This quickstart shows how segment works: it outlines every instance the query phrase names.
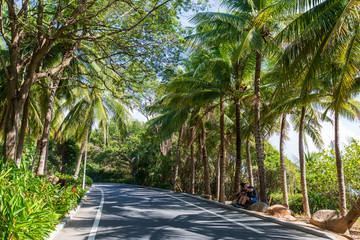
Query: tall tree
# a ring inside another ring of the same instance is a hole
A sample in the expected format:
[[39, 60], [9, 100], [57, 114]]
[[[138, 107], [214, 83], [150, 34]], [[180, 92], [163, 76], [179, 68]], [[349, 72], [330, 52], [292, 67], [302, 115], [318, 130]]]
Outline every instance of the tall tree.
[[[34, 83], [45, 78], [54, 78], [52, 86], [56, 86], [57, 79], [61, 78], [64, 70], [75, 57], [87, 62], [99, 61], [109, 69], [122, 76], [123, 81], [129, 77], [122, 71], [129, 68], [128, 62], [132, 62], [132, 66], [138, 67], [142, 69], [154, 69], [155, 65], [160, 66], [164, 62], [155, 60], [166, 59], [171, 55], [178, 54], [174, 51], [160, 52], [168, 46], [167, 44], [162, 45], [158, 42], [167, 43], [168, 36], [177, 29], [177, 23], [174, 19], [178, 10], [188, 7], [189, 1], [173, 1], [169, 0], [159, 1], [149, 0], [145, 3], [141, 2], [115, 1], [75, 1], [71, 2], [35, 1], [18, 3], [14, 0], [10, 0], [1, 3], [0, 19], [1, 35], [1, 42], [6, 44], [9, 60], [7, 62], [1, 55], [0, 60], [6, 76], [8, 108], [5, 130], [4, 154], [6, 159], [10, 158], [15, 160], [18, 137], [18, 130], [24, 105]], [[63, 58], [59, 64], [51, 68], [43, 68], [44, 59], [54, 47], [60, 43], [65, 44], [62, 53]], [[147, 61], [139, 60], [145, 58], [144, 52], [156, 52], [164, 56], [155, 59], [151, 64]], [[94, 46], [94, 51], [86, 51], [80, 47], [84, 44]], [[166, 16], [158, 23], [155, 16]], [[143, 71], [134, 71], [132, 75], [141, 74]], [[73, 73], [81, 75], [81, 71]], [[159, 34], [153, 34], [155, 30]]]
[[83, 91], [79, 92], [84, 96], [78, 100], [78, 102], [72, 107], [64, 120], [58, 130], [59, 133], [57, 137], [66, 140], [74, 136], [81, 145], [80, 151], [74, 174], [75, 179], [78, 177], [83, 153], [84, 153], [85, 147], [86, 136], [90, 134], [92, 126], [95, 122], [99, 122], [99, 128], [103, 134], [104, 144], [108, 143], [109, 132], [108, 128], [110, 116], [116, 119], [116, 126], [120, 133], [124, 133], [126, 132], [128, 120], [128, 111], [126, 105], [127, 103], [118, 99], [107, 93], [104, 93], [97, 89], [92, 89], [88, 91]]
[[[338, 65], [346, 66], [342, 72], [346, 83], [344, 86], [351, 86], [354, 79], [358, 74], [355, 66], [359, 66], [358, 49], [356, 46], [358, 37], [353, 38], [358, 34], [358, 25], [359, 25], [357, 9], [358, 9], [358, 2], [350, 0], [338, 0], [332, 1], [329, 0], [325, 1], [315, 1], [310, 5], [304, 2], [300, 2], [296, 5], [290, 5], [289, 12], [296, 13], [297, 17], [285, 28], [276, 36], [276, 43], [288, 44], [282, 58], [281, 64], [284, 71], [287, 84], [282, 87], [288, 88], [290, 84], [299, 83], [301, 86], [301, 96], [305, 99], [313, 90], [320, 90], [317, 86], [320, 79], [324, 78], [324, 68], [327, 62], [333, 62], [333, 59], [337, 59], [334, 54], [336, 49], [341, 49], [344, 57], [340, 60]], [[339, 151], [337, 158], [338, 179], [339, 185], [340, 211], [344, 213], [346, 212], [344, 188], [341, 161]], [[346, 90], [343, 88], [338, 96], [340, 96], [338, 103], [344, 100]], [[325, 71], [332, 72], [331, 68], [325, 68]]]
[[282, 114], [281, 122], [280, 141], [279, 151], [280, 153], [280, 157], [281, 177], [282, 187], [283, 201], [283, 205], [287, 208], [289, 208], [288, 196], [287, 187], [287, 181], [286, 170], [284, 153], [285, 137], [286, 137], [285, 133], [286, 129], [286, 123], [287, 125], [286, 118], [286, 114]]

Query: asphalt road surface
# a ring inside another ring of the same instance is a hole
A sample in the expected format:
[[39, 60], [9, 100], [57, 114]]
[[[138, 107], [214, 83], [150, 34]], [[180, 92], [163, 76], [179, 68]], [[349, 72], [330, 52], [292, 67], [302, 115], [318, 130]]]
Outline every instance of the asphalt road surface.
[[87, 200], [75, 216], [57, 236], [55, 240], [81, 240], [140, 239], [250, 239], [324, 239], [319, 237], [291, 229], [244, 214], [212, 205], [205, 202], [178, 194], [148, 189], [130, 185], [100, 183], [102, 184], [94, 184]]

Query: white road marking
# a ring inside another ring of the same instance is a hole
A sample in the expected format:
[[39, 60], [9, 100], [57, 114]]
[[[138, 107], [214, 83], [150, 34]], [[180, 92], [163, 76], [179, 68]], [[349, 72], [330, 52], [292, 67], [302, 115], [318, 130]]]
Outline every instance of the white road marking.
[[224, 219], [228, 221], [238, 225], [248, 230], [255, 232], [259, 234], [263, 234], [265, 233], [261, 231], [251, 227], [247, 226], [246, 225], [236, 221], [223, 216], [211, 211], [196, 205], [192, 203], [188, 202], [184, 200], [167, 194], [164, 194], [172, 198], [181, 201], [195, 207], [204, 211], [212, 214], [216, 216]]
[[100, 203], [95, 220], [94, 221], [92, 228], [89, 235], [88, 240], [94, 240], [96, 236], [97, 231], [101, 217], [104, 201], [104, 194], [103, 190], [99, 188], [99, 189], [101, 192], [101, 199]]

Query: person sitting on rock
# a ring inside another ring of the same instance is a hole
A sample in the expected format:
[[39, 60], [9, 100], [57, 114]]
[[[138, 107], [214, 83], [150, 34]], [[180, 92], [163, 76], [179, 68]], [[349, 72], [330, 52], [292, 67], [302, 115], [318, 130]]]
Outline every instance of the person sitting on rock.
[[238, 204], [239, 206], [239, 201], [241, 197], [247, 194], [247, 190], [243, 187], [245, 186], [241, 186], [241, 187], [240, 191], [239, 191], [235, 193], [230, 196], [230, 199], [234, 199], [235, 201], [234, 200], [232, 204], [237, 207], [239, 207]]
[[240, 196], [240, 198], [237, 203], [238, 206], [236, 207], [244, 208], [244, 205], [247, 204], [252, 204], [258, 202], [258, 194], [256, 190], [253, 186], [250, 186], [246, 183], [241, 183], [241, 188], [245, 190], [246, 192], [246, 194]]

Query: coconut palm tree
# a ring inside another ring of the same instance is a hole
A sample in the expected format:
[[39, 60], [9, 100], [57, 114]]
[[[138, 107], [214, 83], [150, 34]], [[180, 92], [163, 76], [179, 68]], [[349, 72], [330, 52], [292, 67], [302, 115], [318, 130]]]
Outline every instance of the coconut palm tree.
[[100, 130], [103, 132], [105, 144], [107, 144], [109, 134], [108, 129], [109, 119], [112, 118], [116, 119], [116, 125], [119, 130], [124, 133], [127, 125], [129, 113], [126, 106], [126, 102], [120, 100], [105, 92], [105, 93], [95, 88], [88, 91], [82, 91], [83, 97], [79, 99], [77, 103], [72, 107], [57, 131], [58, 133], [58, 138], [67, 139], [73, 136], [81, 143], [80, 152], [74, 174], [74, 178], [77, 179], [79, 173], [82, 157], [85, 150], [85, 145], [87, 137], [91, 131], [93, 125], [98, 122]]
[[[301, 88], [301, 97], [305, 99], [309, 95], [311, 91], [318, 89], [318, 79], [321, 79], [324, 74], [323, 67], [329, 59], [334, 59], [334, 49], [342, 49], [345, 54], [345, 67], [342, 74], [347, 80], [347, 86], [349, 86], [349, 82], [353, 82], [359, 71], [355, 67], [359, 66], [358, 49], [358, 29], [358, 2], [350, 0], [343, 1], [339, 0], [332, 1], [327, 0], [325, 1], [313, 1], [311, 5], [307, 5], [305, 2], [299, 2], [296, 8], [289, 8], [290, 12], [297, 13], [297, 17], [277, 35], [274, 42], [279, 45], [287, 46], [280, 61], [283, 70], [284, 82], [283, 88], [288, 89], [298, 83]], [[337, 166], [339, 175], [339, 187], [342, 188], [341, 178], [341, 164], [338, 156]], [[344, 204], [342, 202], [341, 211], [344, 211]], [[304, 113], [307, 107], [304, 105], [302, 111]], [[300, 159], [303, 159], [301, 151], [299, 151]], [[344, 196], [344, 192], [342, 189], [340, 195]], [[310, 212], [307, 209], [306, 213], [310, 216]], [[343, 88], [344, 91], [339, 91], [343, 93], [347, 91]], [[301, 166], [305, 166], [301, 160]], [[331, 72], [329, 68], [324, 69]], [[302, 176], [302, 183], [304, 179]]]
[[[359, 86], [353, 77], [344, 75], [344, 69], [337, 69], [336, 70], [334, 66], [328, 75], [329, 76], [322, 79], [324, 84], [325, 96], [322, 104], [326, 109], [324, 113], [324, 117], [330, 111], [334, 114], [334, 118], [335, 154], [337, 170], [338, 185], [339, 191], [339, 209], [342, 214], [346, 215], [347, 211], [346, 202], [346, 196], [345, 183], [339, 143], [340, 141], [339, 122], [340, 123], [339, 117], [342, 116], [347, 118], [353, 120], [360, 117], [360, 103], [352, 98], [351, 100], [351, 96], [358, 92]], [[345, 64], [341, 64], [342, 68], [349, 67]], [[340, 74], [336, 74], [337, 71]], [[341, 58], [344, 59], [349, 59], [347, 58]], [[348, 51], [344, 51], [345, 53]]]
[[[273, 22], [272, 20], [276, 17], [275, 10], [284, 9], [284, 5], [285, 1], [276, 2], [271, 0], [249, 1], [223, 0], [223, 5], [229, 9], [232, 13], [216, 13], [210, 12], [197, 14], [192, 21], [199, 23], [198, 30], [206, 29], [204, 32], [193, 35], [193, 39], [204, 40], [212, 42], [218, 42], [222, 40], [232, 43], [237, 42], [241, 43], [240, 46], [247, 48], [247, 53], [251, 52], [255, 59], [254, 72], [255, 70], [254, 85], [254, 97], [255, 135], [257, 154], [259, 169], [260, 191], [260, 197], [262, 201], [267, 202], [265, 182], [265, 178], [264, 161], [261, 141], [260, 126], [260, 86], [261, 68], [266, 42], [271, 36], [269, 29]], [[241, 54], [245, 53], [240, 51]]]

